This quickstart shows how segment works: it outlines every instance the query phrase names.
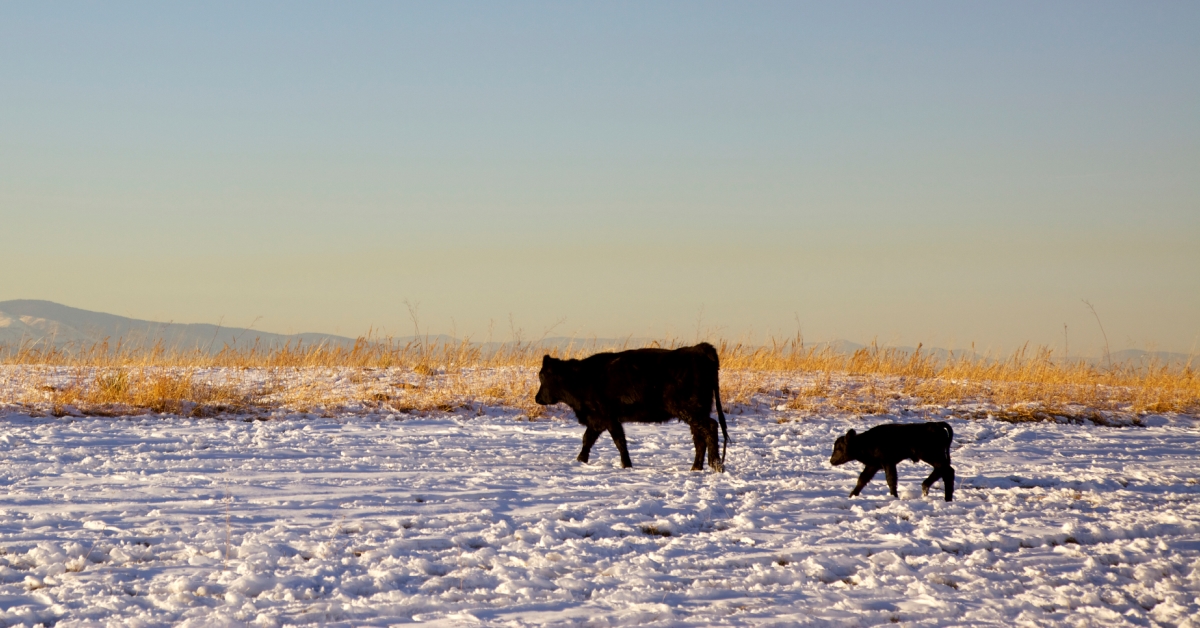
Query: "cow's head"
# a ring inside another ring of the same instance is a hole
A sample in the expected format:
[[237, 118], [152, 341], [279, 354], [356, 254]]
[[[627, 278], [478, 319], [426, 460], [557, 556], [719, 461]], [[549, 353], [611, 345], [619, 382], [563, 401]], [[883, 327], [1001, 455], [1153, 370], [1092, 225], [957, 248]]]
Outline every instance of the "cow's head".
[[566, 361], [553, 358], [545, 354], [539, 375], [540, 385], [535, 397], [537, 403], [543, 405], [552, 405], [556, 403], [568, 401], [568, 394], [566, 388], [566, 377], [568, 373]]
[[846, 434], [836, 439], [830, 461], [831, 465], [837, 466], [848, 462], [853, 459], [850, 454], [850, 449], [851, 443], [856, 435], [855, 430], [850, 429]]

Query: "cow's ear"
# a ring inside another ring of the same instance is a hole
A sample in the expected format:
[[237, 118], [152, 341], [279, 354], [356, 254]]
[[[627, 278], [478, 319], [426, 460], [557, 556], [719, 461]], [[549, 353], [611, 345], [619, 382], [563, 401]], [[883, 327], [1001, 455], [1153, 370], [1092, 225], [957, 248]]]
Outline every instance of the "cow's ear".
[[551, 363], [554, 359], [550, 355], [546, 354], [548, 355], [544, 355], [542, 365], [544, 367]]
[[854, 429], [850, 429], [846, 434], [847, 440], [849, 440], [856, 436], [856, 432]]

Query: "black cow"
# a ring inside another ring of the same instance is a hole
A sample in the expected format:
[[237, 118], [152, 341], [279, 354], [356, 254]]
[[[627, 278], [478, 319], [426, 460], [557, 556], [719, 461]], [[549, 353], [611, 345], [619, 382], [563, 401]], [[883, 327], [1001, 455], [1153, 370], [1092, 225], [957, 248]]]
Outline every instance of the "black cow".
[[535, 398], [537, 404], [548, 405], [561, 402], [571, 407], [580, 423], [586, 427], [578, 460], [587, 463], [591, 448], [601, 433], [608, 430], [620, 454], [623, 468], [632, 467], [622, 422], [661, 423], [676, 417], [690, 426], [696, 450], [692, 470], [703, 470], [706, 449], [710, 468], [723, 473], [724, 450], [718, 455], [717, 423], [710, 416], [714, 399], [727, 448], [728, 434], [719, 396], [718, 376], [719, 360], [715, 348], [706, 342], [698, 345], [671, 350], [651, 348], [600, 353], [581, 359], [560, 360], [545, 355], [539, 375], [540, 387]]
[[952, 501], [955, 473], [950, 464], [950, 446], [953, 436], [953, 431], [950, 425], [944, 422], [917, 424], [888, 424], [876, 426], [861, 434], [852, 429], [836, 440], [830, 463], [836, 466], [856, 459], [866, 465], [850, 497], [858, 495], [881, 467], [885, 470], [886, 480], [892, 496], [897, 497], [897, 463], [907, 458], [915, 462], [923, 460], [934, 467], [933, 472], [922, 484], [922, 494], [927, 496], [930, 487], [939, 477], [944, 481], [945, 501]]

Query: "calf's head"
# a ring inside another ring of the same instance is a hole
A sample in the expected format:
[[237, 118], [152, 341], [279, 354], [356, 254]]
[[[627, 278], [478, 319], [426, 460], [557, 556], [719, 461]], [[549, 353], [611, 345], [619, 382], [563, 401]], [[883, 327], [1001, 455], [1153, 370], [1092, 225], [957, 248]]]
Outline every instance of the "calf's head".
[[853, 459], [850, 454], [850, 448], [851, 442], [856, 435], [855, 430], [850, 429], [846, 434], [836, 439], [830, 461], [831, 465], [837, 466], [849, 462]]
[[567, 401], [565, 386], [566, 365], [563, 360], [559, 360], [546, 355], [543, 359], [542, 367], [539, 373], [540, 386], [535, 396], [536, 403], [543, 405], [552, 405], [556, 403]]

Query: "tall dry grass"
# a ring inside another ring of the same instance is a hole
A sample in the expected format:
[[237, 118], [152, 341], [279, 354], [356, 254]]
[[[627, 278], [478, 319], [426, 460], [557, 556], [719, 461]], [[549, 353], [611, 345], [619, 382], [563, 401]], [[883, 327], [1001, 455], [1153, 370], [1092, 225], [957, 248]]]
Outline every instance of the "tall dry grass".
[[[922, 351], [921, 345], [913, 352], [873, 345], [847, 354], [827, 347], [805, 347], [798, 341], [761, 347], [721, 344], [722, 368], [755, 373], [784, 372], [817, 374], [817, 379], [804, 389], [791, 392], [788, 407], [816, 411], [827, 409], [865, 413], [886, 412], [897, 398], [924, 405], [953, 406], [972, 404], [987, 406], [986, 412], [1012, 420], [1037, 420], [1053, 414], [1094, 419], [1096, 412], [1154, 413], [1169, 412], [1200, 414], [1200, 378], [1191, 362], [1171, 364], [1154, 361], [1114, 363], [1104, 366], [1084, 360], [1057, 359], [1049, 348], [1021, 349], [998, 359], [966, 352], [940, 357]], [[740, 401], [750, 398], [749, 385], [732, 391]]]
[[[19, 368], [8, 378], [20, 381], [0, 387], [0, 403], [16, 403], [46, 408], [54, 413], [116, 414], [139, 410], [204, 415], [226, 412], [262, 411], [277, 408], [322, 412], [353, 405], [403, 412], [456, 409], [473, 405], [503, 405], [523, 410], [530, 416], [539, 416], [543, 409], [532, 402], [537, 377], [529, 369], [540, 363], [542, 353], [528, 343], [511, 343], [486, 349], [475, 343], [396, 342], [392, 340], [360, 338], [353, 346], [296, 344], [273, 347], [257, 344], [242, 348], [225, 347], [218, 351], [170, 348], [160, 343], [148, 346], [107, 341], [83, 346], [59, 346], [30, 342], [15, 346], [0, 346], [0, 364]], [[595, 346], [582, 345], [552, 351], [559, 357], [579, 357], [594, 352]]]
[[[135, 409], [195, 415], [288, 408], [308, 411], [353, 406], [405, 412], [508, 405], [536, 418], [544, 410], [531, 401], [537, 385], [536, 372], [544, 352], [559, 357], [582, 357], [599, 349], [593, 344], [544, 349], [535, 343], [513, 343], [488, 348], [468, 342], [453, 343], [409, 342], [362, 338], [351, 347], [316, 345], [226, 347], [216, 352], [102, 342], [90, 346], [56, 347], [32, 343], [0, 349], [0, 362], [24, 380], [1, 389], [0, 402], [49, 406], [53, 411], [126, 412]], [[722, 363], [722, 398], [727, 404], [778, 404], [801, 413], [848, 412], [863, 414], [889, 412], [898, 404], [964, 407], [964, 412], [984, 412], [1012, 420], [1038, 420], [1054, 414], [1087, 418], [1106, 411], [1131, 414], [1171, 412], [1200, 414], [1200, 380], [1192, 365], [1149, 362], [1100, 365], [1082, 360], [1059, 360], [1048, 348], [1025, 349], [997, 358], [962, 353], [940, 358], [918, 349], [914, 352], [875, 346], [848, 353], [808, 345], [797, 338], [762, 346], [717, 341]], [[650, 346], [673, 347], [682, 343], [664, 340]]]

